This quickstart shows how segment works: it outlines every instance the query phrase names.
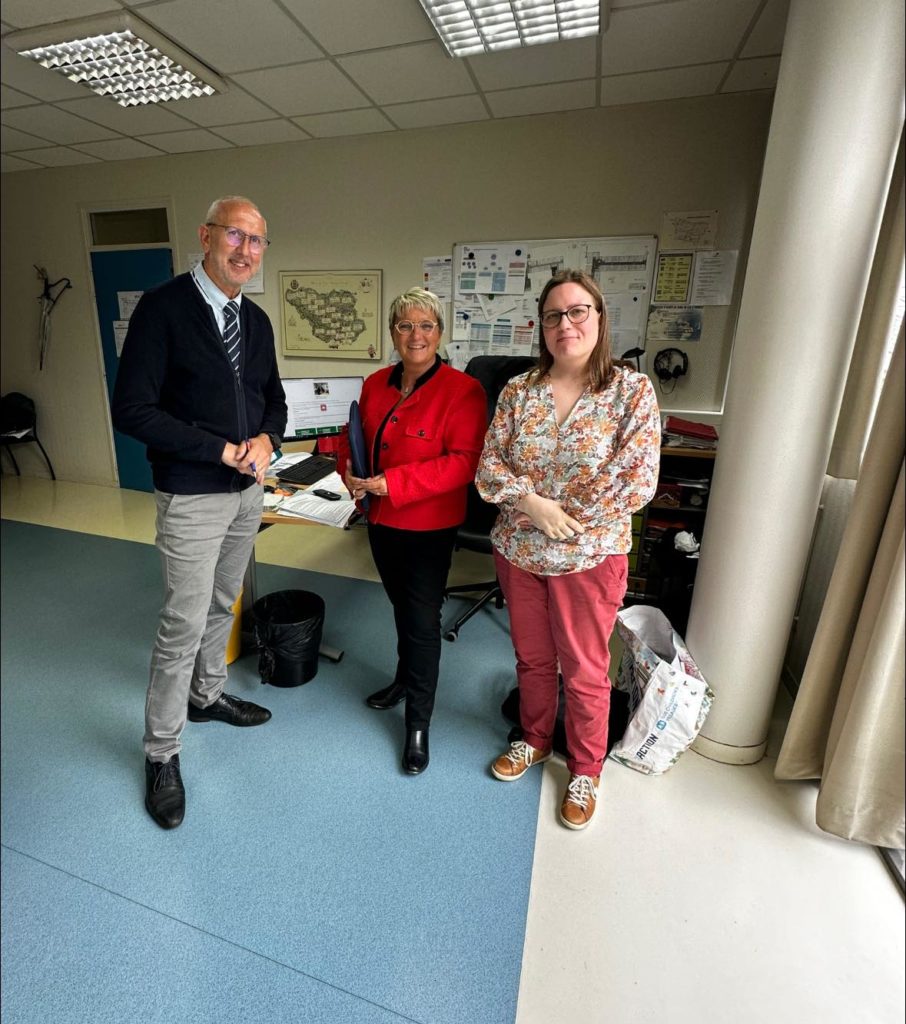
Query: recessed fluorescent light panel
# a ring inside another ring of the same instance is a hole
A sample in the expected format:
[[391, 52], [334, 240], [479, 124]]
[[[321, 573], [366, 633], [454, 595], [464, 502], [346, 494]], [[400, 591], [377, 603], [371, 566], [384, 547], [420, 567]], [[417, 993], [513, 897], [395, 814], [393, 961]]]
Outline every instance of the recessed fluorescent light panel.
[[419, 0], [451, 57], [464, 57], [487, 52], [596, 35], [600, 26], [600, 0], [476, 0]]
[[109, 97], [124, 107], [206, 96], [227, 90], [226, 82], [150, 26], [126, 11], [107, 15], [61, 22], [8, 34], [3, 41], [18, 53], [89, 88], [100, 95]]

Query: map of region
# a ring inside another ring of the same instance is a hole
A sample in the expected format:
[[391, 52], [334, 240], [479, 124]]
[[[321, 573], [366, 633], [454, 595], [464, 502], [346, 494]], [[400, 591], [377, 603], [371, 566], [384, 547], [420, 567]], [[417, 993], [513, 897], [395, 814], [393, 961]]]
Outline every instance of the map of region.
[[281, 274], [284, 326], [284, 346], [286, 354], [316, 356], [333, 355], [351, 358], [377, 358], [377, 328], [380, 305], [380, 290], [379, 277], [372, 273], [361, 272], [353, 274]]
[[297, 291], [288, 291], [285, 297], [287, 302], [296, 308], [300, 318], [309, 322], [315, 338], [328, 344], [330, 348], [337, 349], [342, 345], [352, 345], [365, 330], [366, 325], [362, 319], [356, 316], [356, 299], [352, 292], [344, 290], [334, 290], [324, 294], [309, 288], [304, 288]]

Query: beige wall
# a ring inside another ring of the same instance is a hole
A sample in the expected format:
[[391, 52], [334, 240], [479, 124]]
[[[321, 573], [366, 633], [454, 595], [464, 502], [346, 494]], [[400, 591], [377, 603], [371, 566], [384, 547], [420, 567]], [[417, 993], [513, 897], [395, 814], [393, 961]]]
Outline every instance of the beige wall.
[[[199, 250], [196, 229], [211, 199], [223, 193], [246, 193], [261, 206], [274, 241], [265, 260], [265, 295], [254, 297], [271, 316], [279, 337], [278, 270], [381, 268], [385, 300], [421, 280], [421, 258], [451, 252], [454, 242], [601, 235], [658, 234], [663, 210], [719, 210], [718, 247], [741, 250], [734, 305], [706, 308], [702, 342], [687, 344], [691, 371], [662, 402], [664, 409], [702, 413], [720, 411], [769, 121], [771, 94], [762, 92], [572, 112], [443, 128], [3, 174], [2, 281], [2, 389], [29, 392], [38, 403], [40, 432], [60, 478], [100, 484], [115, 483], [115, 467], [81, 211], [83, 205], [168, 199], [175, 215], [175, 269], [184, 271], [188, 254]], [[54, 311], [48, 365], [39, 374], [37, 334], [39, 284], [33, 264], [45, 265], [52, 280], [67, 275], [73, 284]], [[334, 372], [368, 372], [374, 365], [280, 358], [285, 376], [304, 376], [329, 368]], [[24, 449], [19, 460], [25, 474], [44, 475], [43, 463]]]

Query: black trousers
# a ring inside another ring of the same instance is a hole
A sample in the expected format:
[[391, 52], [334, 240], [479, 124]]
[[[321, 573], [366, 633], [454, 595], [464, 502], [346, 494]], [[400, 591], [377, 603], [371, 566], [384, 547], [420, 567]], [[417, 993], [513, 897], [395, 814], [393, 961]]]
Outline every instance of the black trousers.
[[403, 530], [379, 525], [368, 525], [368, 534], [374, 561], [384, 587], [393, 607], [397, 636], [398, 661], [395, 682], [406, 686], [405, 724], [412, 728], [425, 728], [430, 724], [438, 678], [441, 646], [441, 609], [457, 531], [455, 527], [440, 530], [422, 531]]

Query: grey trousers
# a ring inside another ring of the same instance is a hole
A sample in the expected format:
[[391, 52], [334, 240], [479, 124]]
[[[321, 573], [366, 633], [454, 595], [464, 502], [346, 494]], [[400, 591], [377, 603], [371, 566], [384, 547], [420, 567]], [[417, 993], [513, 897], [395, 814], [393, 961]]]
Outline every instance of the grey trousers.
[[174, 495], [156, 491], [156, 544], [161, 556], [165, 596], [152, 655], [145, 713], [144, 750], [151, 761], [167, 761], [181, 749], [180, 737], [187, 721], [187, 701], [203, 708], [218, 699], [227, 679], [226, 648], [233, 621], [232, 608], [240, 591], [261, 520], [263, 489], [255, 484], [240, 492], [225, 494]]

